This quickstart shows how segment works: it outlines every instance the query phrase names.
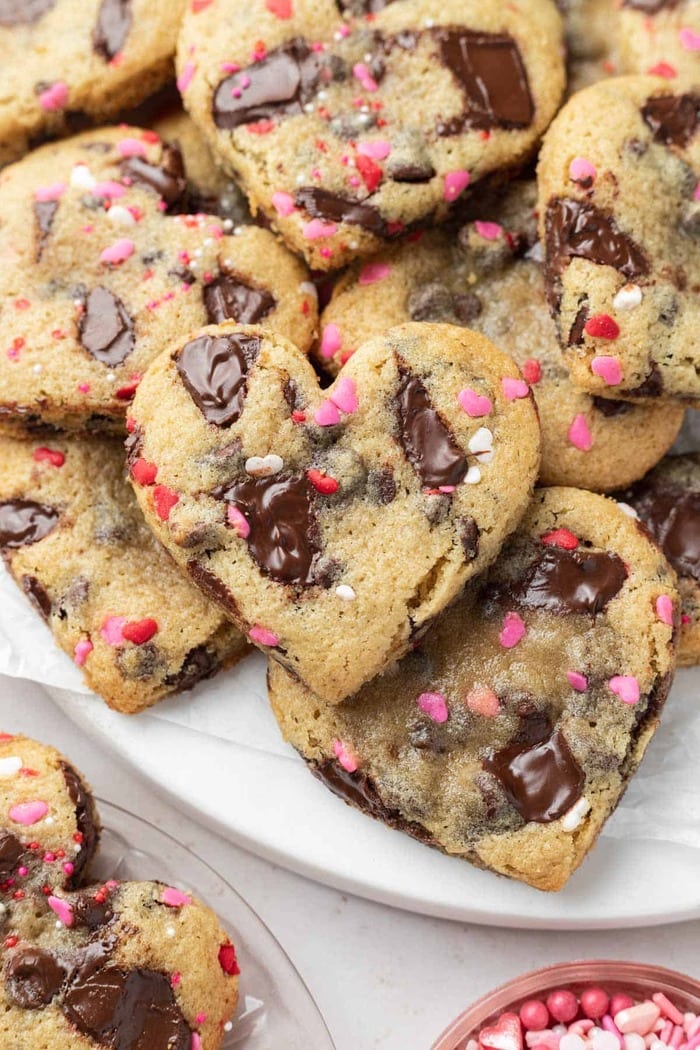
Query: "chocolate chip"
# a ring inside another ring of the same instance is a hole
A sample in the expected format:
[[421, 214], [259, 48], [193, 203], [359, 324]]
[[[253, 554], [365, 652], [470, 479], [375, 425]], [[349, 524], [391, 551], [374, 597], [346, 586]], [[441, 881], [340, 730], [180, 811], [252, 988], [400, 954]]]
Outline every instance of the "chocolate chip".
[[105, 287], [98, 286], [89, 293], [79, 323], [79, 336], [82, 347], [97, 360], [110, 367], [115, 367], [123, 362], [135, 348], [135, 337], [133, 321], [126, 310], [121, 300]]
[[580, 301], [576, 316], [569, 332], [567, 343], [569, 347], [581, 345], [584, 341], [585, 327], [588, 319], [589, 311], [589, 301], [586, 295]]
[[664, 96], [649, 98], [642, 108], [641, 112], [644, 121], [653, 133], [654, 141], [669, 146], [685, 147], [694, 136], [700, 126], [700, 94], [685, 94], [677, 96]]
[[389, 468], [382, 470], [374, 470], [369, 472], [367, 479], [367, 487], [369, 499], [374, 503], [381, 505], [389, 505], [396, 497], [397, 489], [393, 471]]
[[453, 312], [452, 293], [444, 284], [438, 281], [433, 281], [427, 284], [418, 286], [410, 291], [407, 304], [408, 311], [412, 320], [423, 322], [437, 322], [444, 321], [450, 318]]
[[38, 229], [36, 260], [40, 260], [50, 234], [56, 212], [59, 206], [59, 201], [36, 201], [34, 204], [34, 211]]
[[97, 815], [93, 800], [77, 771], [68, 763], [62, 760], [59, 764], [69, 796], [75, 808], [77, 829], [82, 836], [81, 850], [73, 857], [74, 870], [65, 884], [70, 887], [79, 884], [82, 876], [89, 866], [96, 851], [100, 836]]
[[460, 324], [464, 325], [468, 325], [480, 315], [483, 309], [483, 305], [479, 296], [473, 292], [468, 291], [466, 292], [453, 294], [452, 299], [452, 306], [455, 317]]
[[566, 550], [556, 547], [548, 547], [540, 552], [522, 579], [507, 584], [503, 596], [507, 601], [509, 597], [522, 607], [538, 609], [559, 615], [584, 614], [594, 616], [603, 611], [622, 588], [627, 578], [627, 570], [623, 562], [615, 553], [583, 550]]
[[126, 680], [147, 681], [161, 677], [166, 667], [165, 656], [154, 643], [141, 644], [143, 645], [117, 648], [115, 655], [115, 660], [120, 673]]
[[330, 222], [357, 225], [368, 232], [380, 237], [386, 235], [386, 224], [380, 212], [375, 206], [357, 201], [316, 187], [303, 187], [296, 193], [295, 200], [296, 205], [302, 208], [313, 218], [319, 218]]
[[641, 482], [624, 495], [635, 508], [673, 567], [679, 574], [700, 582], [700, 492], [684, 489], [678, 485], [658, 483], [652, 474], [650, 479]]
[[474, 518], [470, 517], [463, 517], [457, 522], [458, 532], [466, 557], [470, 560], [474, 560], [478, 555], [480, 534], [478, 526]]
[[22, 24], [29, 24], [35, 22], [55, 6], [56, 0], [0, 0], [0, 25], [9, 27]]
[[75, 894], [71, 900], [74, 927], [83, 927], [92, 931], [102, 928], [110, 923], [114, 917], [114, 910], [109, 897], [105, 898], [102, 893], [97, 897], [94, 889], [88, 888]]
[[608, 418], [626, 414], [634, 408], [633, 403], [600, 397], [595, 395], [592, 398], [594, 408], [604, 416]]
[[221, 661], [216, 653], [208, 649], [205, 644], [190, 650], [186, 655], [180, 669], [176, 674], [167, 676], [164, 681], [165, 685], [172, 688], [176, 692], [183, 692], [193, 688], [198, 683], [213, 676], [221, 668]]
[[67, 974], [55, 955], [38, 947], [26, 947], [14, 952], [8, 962], [6, 969], [6, 989], [11, 1002], [25, 1010], [36, 1010], [47, 1006], [60, 991]]
[[221, 428], [230, 426], [240, 418], [247, 390], [248, 371], [256, 359], [260, 348], [259, 337], [240, 334], [232, 334], [224, 336], [202, 336], [187, 343], [175, 356], [176, 367], [193, 401], [207, 422]]
[[240, 626], [242, 618], [235, 598], [220, 578], [199, 562], [190, 560], [187, 564], [187, 570], [191, 578], [201, 591], [231, 615]]
[[163, 147], [160, 165], [151, 164], [142, 157], [134, 156], [123, 161], [121, 165], [121, 174], [135, 184], [154, 191], [166, 202], [168, 211], [174, 211], [181, 205], [186, 195], [187, 183], [184, 164], [181, 152], [176, 146], [165, 144]]
[[123, 50], [132, 23], [131, 0], [102, 0], [98, 13], [97, 22], [93, 35], [93, 49], [108, 62]]
[[16, 867], [24, 856], [24, 848], [20, 841], [11, 833], [0, 829], [0, 881], [4, 881], [12, 876]]
[[451, 432], [431, 403], [426, 388], [418, 377], [399, 365], [399, 384], [396, 397], [396, 409], [399, 426], [399, 439], [407, 458], [414, 468], [425, 488], [436, 488], [456, 485], [463, 481], [468, 469], [467, 461]]
[[47, 621], [51, 615], [52, 605], [51, 600], [46, 590], [36, 577], [29, 575], [22, 575], [20, 581], [22, 589], [43, 618]]
[[355, 140], [377, 124], [377, 114], [372, 112], [366, 113], [357, 110], [338, 114], [331, 119], [329, 126], [334, 135], [345, 140]]
[[0, 548], [17, 548], [37, 542], [46, 537], [55, 527], [58, 522], [59, 514], [57, 510], [30, 500], [12, 500], [0, 502]]
[[392, 137], [392, 150], [385, 167], [386, 175], [394, 181], [402, 183], [421, 183], [429, 181], [436, 174], [428, 151], [423, 133], [419, 129], [405, 128], [397, 131]]
[[348, 14], [354, 17], [360, 17], [370, 14], [375, 14], [384, 9], [395, 0], [336, 0], [336, 4], [341, 14]]
[[57, 604], [58, 616], [63, 621], [67, 619], [70, 614], [76, 610], [87, 601], [89, 593], [89, 579], [85, 576], [79, 574], [71, 583], [63, 595], [58, 599]]
[[241, 324], [253, 324], [261, 322], [276, 307], [276, 298], [266, 289], [254, 287], [242, 279], [231, 274], [222, 274], [203, 288], [203, 299], [209, 324], [219, 324], [227, 320], [233, 320]]

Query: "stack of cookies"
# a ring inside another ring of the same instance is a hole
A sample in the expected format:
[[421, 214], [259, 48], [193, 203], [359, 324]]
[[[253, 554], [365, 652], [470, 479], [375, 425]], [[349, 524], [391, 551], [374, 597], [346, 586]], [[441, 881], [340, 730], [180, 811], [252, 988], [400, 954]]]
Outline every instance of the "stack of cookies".
[[[269, 657], [269, 698], [283, 733], [330, 790], [371, 815], [443, 851], [546, 890], [560, 889], [589, 850], [633, 775], [658, 724], [676, 664], [700, 661], [700, 456], [666, 457], [689, 406], [700, 404], [700, 11], [694, 0], [440, 0], [192, 0], [176, 3], [0, 0], [0, 42], [7, 40], [13, 97], [0, 105], [6, 161], [35, 143], [142, 102], [140, 115], [41, 146], [0, 172], [0, 448], [0, 542], [9, 570], [92, 686], [115, 709], [132, 713], [229, 667], [256, 646]], [[176, 84], [188, 115], [147, 94], [166, 81], [177, 39]]]

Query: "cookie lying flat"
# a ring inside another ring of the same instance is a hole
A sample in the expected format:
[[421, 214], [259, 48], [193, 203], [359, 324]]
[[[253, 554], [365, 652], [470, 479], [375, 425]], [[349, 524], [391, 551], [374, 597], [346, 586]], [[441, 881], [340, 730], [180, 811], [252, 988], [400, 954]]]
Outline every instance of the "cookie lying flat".
[[619, 495], [620, 499], [633, 507], [658, 543], [678, 575], [678, 585], [682, 601], [678, 661], [680, 665], [690, 666], [700, 663], [700, 453], [667, 457], [639, 484]]
[[677, 598], [673, 574], [657, 547], [647, 540], [634, 521], [604, 497], [570, 488], [539, 489], [524, 521], [489, 573], [467, 587], [464, 597], [441, 617], [414, 653], [340, 705], [328, 709], [281, 667], [269, 662], [269, 694], [284, 737], [298, 749], [316, 775], [347, 802], [443, 851], [546, 890], [560, 889], [588, 852], [638, 765], [655, 730], [673, 673], [672, 619]]
[[0, 456], [4, 467], [0, 479], [0, 550], [13, 577], [49, 625], [57, 642], [81, 668], [89, 685], [113, 707], [129, 714], [141, 710], [167, 694], [186, 689], [240, 658], [248, 648], [243, 638], [177, 569], [148, 530], [124, 475], [124, 449], [117, 440], [94, 436], [89, 439], [51, 437], [50, 445], [0, 437]]
[[700, 4], [695, 0], [622, 0], [616, 33], [619, 68], [621, 73], [638, 73], [663, 76], [667, 80], [674, 91], [677, 83], [687, 82], [700, 89]]
[[[532, 399], [513, 362], [482, 337], [452, 326], [404, 325], [366, 344], [355, 354], [332, 387], [321, 391], [310, 363], [291, 343], [260, 328], [228, 326], [204, 328], [164, 355], [150, 368], [135, 398], [131, 474], [144, 515], [171, 554], [251, 639], [295, 672], [326, 701], [339, 701], [407, 650], [419, 631], [457, 594], [466, 580], [489, 564], [524, 512], [539, 463], [539, 430]], [[478, 417], [465, 410], [477, 399]]]
[[674, 86], [657, 78], [627, 77], [603, 81], [571, 98], [548, 131], [540, 156], [538, 178], [541, 232], [545, 243], [549, 301], [557, 321], [559, 338], [573, 381], [583, 389], [603, 397], [622, 398], [663, 397], [695, 402], [700, 398], [698, 331], [700, 320], [700, 202], [696, 199], [700, 165], [700, 94], [689, 92], [673, 94]]
[[184, 7], [184, 0], [0, 0], [0, 52], [3, 56], [3, 96], [0, 105], [0, 166], [18, 158], [44, 137], [55, 137], [85, 125], [85, 121], [95, 123], [114, 117], [121, 108], [140, 102], [170, 77], [176, 36]]
[[483, 219], [467, 224], [459, 231], [430, 231], [417, 241], [388, 250], [363, 265], [357, 265], [339, 279], [321, 319], [321, 341], [317, 350], [318, 363], [334, 372], [356, 347], [388, 326], [414, 320], [463, 324], [485, 335], [516, 360], [533, 388], [542, 430], [541, 482], [605, 491], [634, 481], [656, 464], [673, 442], [683, 421], [683, 406], [667, 404], [636, 405], [594, 397], [574, 387], [563, 364], [553, 323], [545, 302], [543, 273], [537, 257], [533, 183], [516, 184], [494, 211], [482, 211]]
[[179, 80], [186, 108], [211, 141], [213, 148], [240, 180], [255, 212], [261, 209], [285, 240], [320, 270], [336, 269], [354, 257], [367, 255], [414, 223], [441, 221], [467, 186], [490, 174], [509, 171], [530, 157], [559, 104], [564, 85], [560, 19], [551, 0], [493, 0], [488, 5], [475, 0], [403, 0], [390, 6], [329, 0], [254, 0], [245, 6], [233, 0], [219, 0], [205, 5], [188, 6], [178, 46]]
[[111, 882], [37, 900], [33, 915], [24, 915], [12, 928], [12, 947], [6, 949], [0, 989], [0, 1044], [16, 1050], [36, 1050], [47, 1046], [55, 1050], [88, 1050], [101, 1047], [128, 1050], [217, 1050], [238, 999], [236, 952], [213, 912], [189, 894], [156, 882]]
[[20, 900], [46, 886], [58, 889], [76, 888], [87, 875], [99, 841], [99, 820], [90, 791], [83, 778], [58, 751], [24, 736], [2, 733], [0, 738], [0, 900], [3, 904], [3, 915]]
[[207, 215], [171, 214], [188, 208], [186, 172], [179, 151], [160, 141], [154, 133], [135, 128], [108, 128], [44, 147], [0, 174], [0, 318], [4, 350], [0, 357], [0, 416], [7, 425], [52, 424], [63, 428], [123, 430], [125, 410], [144, 369], [179, 333], [199, 324], [231, 318], [248, 323], [262, 320], [307, 348], [313, 336], [316, 316], [315, 293], [304, 267], [265, 230], [249, 227], [227, 237], [221, 220]]

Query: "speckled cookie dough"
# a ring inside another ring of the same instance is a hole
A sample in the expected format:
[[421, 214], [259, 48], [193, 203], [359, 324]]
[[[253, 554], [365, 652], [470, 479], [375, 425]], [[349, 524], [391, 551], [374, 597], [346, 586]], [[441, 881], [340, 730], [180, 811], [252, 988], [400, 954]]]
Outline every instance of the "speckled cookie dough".
[[620, 73], [638, 73], [664, 77], [668, 82], [669, 88], [675, 92], [678, 84], [688, 83], [700, 90], [700, 3], [696, 0], [622, 0], [618, 17], [617, 42]]
[[188, 186], [181, 154], [151, 131], [125, 127], [102, 129], [44, 147], [0, 174], [0, 423], [18, 429], [47, 424], [70, 429], [111, 429], [122, 433], [127, 406], [146, 367], [178, 334], [198, 325], [231, 318], [246, 323], [262, 321], [308, 348], [316, 328], [316, 295], [305, 268], [268, 231], [253, 227], [233, 228], [231, 221], [203, 214], [189, 214]]
[[483, 217], [456, 230], [430, 231], [411, 243], [388, 250], [363, 264], [356, 265], [340, 278], [321, 319], [321, 339], [315, 353], [320, 366], [335, 372], [357, 347], [389, 326], [413, 320], [462, 324], [483, 334], [515, 359], [533, 390], [542, 429], [542, 460], [539, 479], [544, 483], [606, 491], [633, 482], [654, 466], [673, 443], [684, 417], [683, 406], [667, 403], [637, 405], [590, 396], [573, 385], [564, 366], [545, 298], [540, 246], [536, 241], [535, 186], [528, 182], [515, 185], [494, 209], [481, 211]]
[[587, 392], [614, 399], [672, 398], [695, 404], [700, 400], [700, 354], [697, 335], [700, 324], [700, 133], [700, 92], [685, 90], [658, 78], [626, 77], [602, 81], [571, 98], [546, 134], [538, 169], [538, 202], [542, 237], [545, 241], [547, 289], [565, 359], [574, 382]]
[[382, 821], [448, 853], [545, 890], [559, 890], [589, 851], [636, 769], [655, 730], [674, 669], [673, 622], [678, 598], [672, 569], [630, 516], [604, 497], [572, 488], [539, 489], [524, 521], [491, 570], [468, 586], [463, 598], [441, 617], [417, 649], [399, 664], [340, 705], [327, 708], [279, 665], [269, 662], [270, 697], [284, 736], [298, 749], [316, 775], [337, 795]]
[[94, 436], [86, 439], [51, 436], [48, 444], [0, 437], [0, 550], [15, 581], [48, 624], [56, 640], [82, 670], [88, 684], [114, 708], [128, 714], [142, 710], [164, 696], [188, 688], [246, 655], [246, 641], [178, 570], [147, 528], [125, 477], [123, 444], [115, 439]]
[[3, 58], [3, 88], [0, 103], [0, 167], [16, 159], [38, 142], [114, 118], [120, 109], [137, 104], [162, 85], [172, 74], [176, 38], [186, 0], [0, 0], [0, 53]]
[[[145, 517], [172, 555], [255, 643], [291, 669], [328, 702], [338, 702], [408, 649], [431, 619], [456, 596], [467, 579], [487, 566], [524, 513], [539, 462], [539, 428], [530, 392], [512, 361], [481, 336], [453, 326], [407, 324], [361, 347], [330, 388], [321, 390], [309, 361], [291, 343], [260, 328], [228, 326], [202, 328], [167, 352], [149, 369], [135, 399], [131, 475]], [[157, 471], [157, 485], [149, 484], [149, 471]]]
[[616, 50], [618, 14], [616, 0], [557, 0], [564, 21], [567, 56], [567, 91], [569, 95], [615, 72], [616, 68]]
[[691, 666], [700, 663], [700, 453], [667, 457], [641, 482], [625, 492], [618, 494], [619, 498], [634, 509], [661, 547], [678, 576], [678, 585], [681, 597], [681, 624], [678, 648], [678, 663], [683, 666]]
[[552, 0], [522, 0], [516, 5], [503, 0], [405, 0], [387, 5], [327, 0], [214, 0], [206, 5], [189, 5], [178, 45], [178, 81], [185, 105], [218, 154], [241, 181], [254, 212], [262, 211], [277, 231], [318, 270], [336, 269], [357, 256], [366, 256], [416, 223], [441, 222], [469, 186], [492, 173], [507, 173], [530, 158], [558, 106], [564, 87], [562, 24]]

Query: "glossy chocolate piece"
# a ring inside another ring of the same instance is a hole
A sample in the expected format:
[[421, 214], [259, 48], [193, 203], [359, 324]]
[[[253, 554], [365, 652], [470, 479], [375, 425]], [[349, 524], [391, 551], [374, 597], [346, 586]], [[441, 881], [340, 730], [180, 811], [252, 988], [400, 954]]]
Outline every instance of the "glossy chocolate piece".
[[20, 584], [22, 589], [32, 603], [43, 618], [47, 621], [51, 613], [52, 605], [50, 597], [46, 590], [37, 578], [27, 574], [21, 575]]
[[99, 839], [99, 830], [95, 807], [92, 799], [75, 769], [68, 762], [60, 761], [60, 766], [69, 796], [75, 808], [77, 827], [78, 831], [82, 836], [81, 850], [73, 858], [74, 869], [67, 883], [69, 887], [78, 885], [89, 865], [96, 851]]
[[135, 335], [133, 321], [126, 310], [121, 300], [105, 287], [98, 286], [89, 293], [85, 302], [85, 308], [79, 322], [79, 337], [82, 347], [97, 360], [109, 367], [115, 367], [123, 362], [135, 348]]
[[302, 208], [313, 218], [318, 218], [328, 222], [355, 225], [378, 237], [384, 237], [387, 232], [385, 222], [379, 210], [373, 205], [356, 201], [317, 187], [303, 187], [295, 194], [295, 204]]
[[644, 122], [652, 131], [655, 141], [664, 145], [685, 148], [700, 128], [700, 94], [685, 94], [678, 96], [662, 96], [648, 99], [641, 111]]
[[247, 375], [259, 352], [261, 342], [257, 337], [237, 334], [222, 336], [201, 336], [187, 343], [175, 357], [176, 367], [188, 392], [207, 422], [221, 428], [228, 427], [238, 420], [242, 412], [247, 390]]
[[98, 13], [97, 23], [93, 35], [93, 46], [95, 51], [103, 57], [106, 61], [110, 61], [123, 50], [132, 24], [131, 0], [102, 0]]
[[12, 876], [17, 865], [24, 856], [25, 852], [23, 845], [13, 834], [7, 831], [0, 831], [0, 882], [4, 881]]
[[175, 146], [165, 144], [163, 149], [160, 165], [151, 164], [142, 157], [134, 156], [123, 161], [121, 165], [122, 176], [132, 183], [154, 191], [167, 203], [169, 212], [182, 202], [187, 190], [187, 183], [185, 169], [181, 151]]
[[396, 399], [400, 443], [425, 488], [432, 489], [444, 486], [454, 486], [462, 482], [468, 470], [468, 465], [465, 455], [457, 444], [451, 432], [431, 403], [426, 388], [417, 376], [400, 368], [400, 381]]
[[639, 483], [625, 498], [629, 499], [652, 534], [661, 547], [672, 566], [681, 576], [689, 576], [700, 584], [700, 491], [687, 490], [673, 485], [656, 484], [652, 481]]
[[14, 952], [7, 963], [5, 971], [5, 985], [9, 1000], [21, 1009], [32, 1010], [41, 1009], [48, 1005], [60, 991], [66, 978], [66, 971], [53, 954], [38, 947], [26, 947]]
[[203, 289], [203, 296], [208, 322], [212, 324], [219, 324], [227, 320], [233, 320], [241, 324], [255, 324], [260, 322], [276, 307], [276, 299], [268, 290], [253, 287], [231, 274], [222, 274]]
[[603, 611], [611, 600], [619, 593], [627, 577], [627, 571], [623, 562], [616, 554], [579, 549], [571, 551], [556, 547], [546, 547], [530, 567], [523, 580], [513, 582], [503, 589], [499, 597], [506, 601], [509, 593], [517, 604], [522, 607], [543, 610], [560, 615], [581, 614], [594, 616]]
[[216, 653], [209, 650], [204, 644], [190, 650], [187, 654], [180, 670], [176, 675], [170, 675], [165, 678], [165, 685], [173, 687], [174, 691], [181, 692], [189, 690], [201, 681], [215, 675], [221, 667], [221, 663]]
[[47, 536], [55, 527], [59, 518], [58, 510], [30, 500], [18, 500], [0, 502], [0, 548], [16, 548], [37, 542]]
[[216, 575], [199, 562], [191, 561], [187, 565], [188, 573], [196, 585], [210, 598], [219, 605], [240, 625], [242, 620], [239, 608], [232, 593]]

